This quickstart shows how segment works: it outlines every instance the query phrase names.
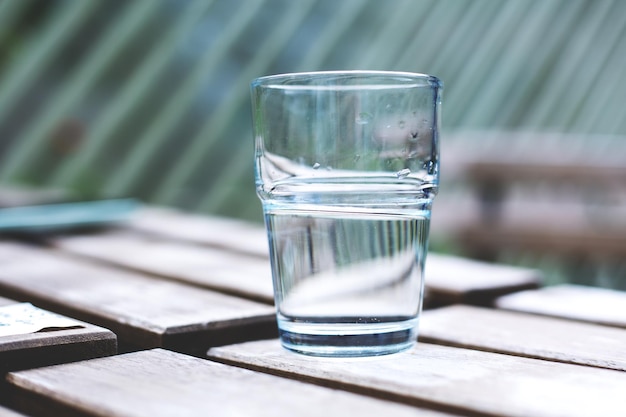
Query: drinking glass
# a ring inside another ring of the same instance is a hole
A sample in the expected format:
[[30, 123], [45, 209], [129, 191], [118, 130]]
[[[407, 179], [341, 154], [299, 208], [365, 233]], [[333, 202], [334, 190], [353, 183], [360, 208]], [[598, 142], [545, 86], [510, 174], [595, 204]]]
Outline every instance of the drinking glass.
[[363, 356], [387, 354], [407, 349], [415, 343], [423, 298], [424, 266], [427, 251], [431, 206], [438, 189], [439, 173], [439, 131], [442, 83], [434, 76], [412, 73], [380, 71], [342, 71], [283, 74], [258, 78], [251, 83], [255, 151], [255, 176], [257, 193], [262, 202], [269, 244], [279, 335], [284, 347], [300, 353], [324, 356]]

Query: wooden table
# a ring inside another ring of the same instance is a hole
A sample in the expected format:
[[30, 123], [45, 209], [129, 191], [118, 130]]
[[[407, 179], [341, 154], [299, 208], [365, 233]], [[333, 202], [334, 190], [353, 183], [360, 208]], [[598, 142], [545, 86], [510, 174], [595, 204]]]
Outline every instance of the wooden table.
[[[266, 303], [273, 302], [269, 256], [266, 233], [262, 226], [229, 219], [186, 214], [171, 209], [144, 208], [123, 228], [104, 233], [53, 237], [47, 240], [49, 244], [63, 251], [172, 280], [194, 285]], [[431, 306], [461, 303], [489, 305], [500, 295], [538, 287], [542, 280], [541, 272], [531, 269], [492, 264], [454, 257], [430, 253], [426, 268], [426, 304]]]
[[[624, 293], [580, 287], [541, 287], [540, 275], [535, 271], [432, 254], [427, 261], [426, 284], [432, 307], [423, 312], [418, 345], [406, 352], [373, 358], [315, 358], [283, 350], [276, 338], [265, 236], [262, 226], [226, 219], [198, 216], [169, 210], [149, 208], [140, 210], [131, 221], [114, 229], [77, 234], [38, 236], [34, 244], [7, 238], [0, 242], [0, 296], [32, 304], [113, 332], [121, 345], [120, 353], [104, 357], [80, 358], [55, 366], [33, 362], [7, 372], [4, 398], [0, 396], [0, 416], [21, 413], [28, 416], [103, 416], [292, 415], [427, 416], [626, 416], [626, 318]], [[576, 296], [575, 312], [566, 308]]]
[[[117, 353], [117, 339], [115, 334], [109, 330], [84, 322], [56, 315], [29, 304], [20, 303], [0, 296], [0, 320], [3, 324], [0, 339], [0, 373], [30, 368], [113, 355]], [[26, 322], [32, 322], [34, 313], [38, 315], [37, 321], [48, 320], [47, 325], [42, 324], [36, 328], [30, 329], [24, 329]], [[9, 325], [5, 327], [7, 320], [13, 319], [14, 326]]]
[[191, 354], [203, 354], [209, 346], [252, 338], [269, 337], [275, 335], [274, 308], [268, 305], [193, 286], [92, 262], [50, 249], [12, 242], [2, 242], [0, 246], [0, 254], [4, 249], [17, 254], [14, 260], [6, 260], [0, 272], [0, 294], [17, 299], [33, 302], [50, 310], [111, 329], [118, 337], [122, 351], [159, 347], [163, 347]]
[[[0, 375], [4, 376], [7, 372], [71, 362], [114, 355], [117, 353], [117, 336], [109, 330], [88, 323], [57, 315], [28, 303], [20, 303], [14, 300], [0, 297]], [[7, 387], [4, 381], [0, 379], [0, 403], [6, 401]], [[4, 416], [4, 410], [0, 407], [0, 416]]]

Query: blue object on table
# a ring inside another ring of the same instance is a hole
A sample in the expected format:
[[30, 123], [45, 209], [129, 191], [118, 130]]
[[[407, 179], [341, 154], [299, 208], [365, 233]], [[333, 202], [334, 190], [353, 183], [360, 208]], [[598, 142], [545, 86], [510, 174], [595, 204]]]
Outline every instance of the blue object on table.
[[4, 208], [0, 209], [0, 231], [21, 232], [48, 232], [72, 230], [79, 228], [103, 226], [128, 219], [131, 213], [139, 207], [139, 201], [132, 199], [115, 199], [96, 201], [64, 203]]

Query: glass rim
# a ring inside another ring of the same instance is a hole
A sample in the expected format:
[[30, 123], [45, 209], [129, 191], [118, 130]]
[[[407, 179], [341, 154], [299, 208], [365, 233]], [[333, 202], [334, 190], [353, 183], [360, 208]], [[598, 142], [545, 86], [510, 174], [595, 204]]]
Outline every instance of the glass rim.
[[[251, 81], [251, 89], [259, 88], [289, 90], [349, 90], [366, 88], [367, 89], [421, 88], [428, 87], [441, 89], [444, 83], [435, 76], [429, 74], [401, 71], [359, 70], [335, 70], [333, 71], [321, 71], [297, 72], [269, 75], [256, 78]], [[342, 80], [355, 79], [355, 78], [380, 80], [376, 83], [359, 83], [351, 84], [338, 82]], [[319, 80], [321, 83], [309, 83], [313, 80]]]

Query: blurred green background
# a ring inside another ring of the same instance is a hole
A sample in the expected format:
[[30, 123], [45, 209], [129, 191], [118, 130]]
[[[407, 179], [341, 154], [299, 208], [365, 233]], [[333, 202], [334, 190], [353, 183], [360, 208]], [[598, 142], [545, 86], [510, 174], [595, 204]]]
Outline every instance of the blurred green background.
[[[0, 184], [69, 190], [79, 198], [136, 197], [148, 203], [257, 221], [262, 219], [253, 184], [249, 88], [250, 79], [269, 74], [299, 71], [350, 69], [401, 70], [434, 74], [444, 81], [442, 152], [443, 187], [435, 209], [432, 244], [437, 251], [464, 252], [455, 239], [456, 230], [471, 210], [474, 191], [462, 172], [463, 158], [489, 152], [549, 154], [557, 163], [562, 149], [601, 164], [605, 157], [624, 165], [626, 125], [626, 1], [593, 0], [133, 0], [0, 0]], [[551, 271], [552, 282], [575, 278], [598, 285], [624, 287], [625, 262], [593, 262], [566, 267], [549, 253], [501, 252], [498, 260], [530, 265]], [[618, 221], [626, 216], [623, 206], [612, 203]], [[523, 201], [535, 198], [521, 192], [516, 199]]]

